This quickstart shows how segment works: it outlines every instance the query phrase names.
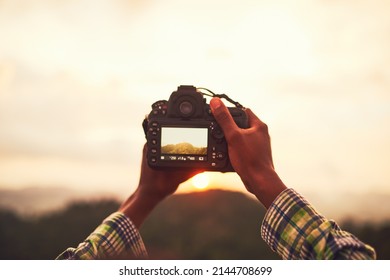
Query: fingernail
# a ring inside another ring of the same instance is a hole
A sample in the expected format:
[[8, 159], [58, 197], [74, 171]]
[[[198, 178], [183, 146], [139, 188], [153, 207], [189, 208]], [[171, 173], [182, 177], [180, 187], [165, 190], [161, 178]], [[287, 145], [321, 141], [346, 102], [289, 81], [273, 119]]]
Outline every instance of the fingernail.
[[222, 101], [218, 98], [215, 97], [211, 99], [210, 104], [212, 108], [213, 109], [217, 109], [222, 105]]

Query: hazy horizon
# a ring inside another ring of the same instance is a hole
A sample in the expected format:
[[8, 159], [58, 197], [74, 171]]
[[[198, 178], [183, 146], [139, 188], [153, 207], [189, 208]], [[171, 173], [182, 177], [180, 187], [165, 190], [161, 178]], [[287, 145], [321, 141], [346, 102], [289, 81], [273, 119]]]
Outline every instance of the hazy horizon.
[[[98, 201], [102, 201], [113, 200], [119, 203], [129, 196], [131, 192], [119, 193], [108, 189], [93, 192], [77, 189], [58, 187], [43, 188], [39, 187], [29, 187], [22, 189], [16, 190], [0, 188], [0, 210], [10, 210], [19, 215], [26, 218], [33, 218], [60, 211], [75, 203], [83, 202], [92, 203]], [[390, 221], [390, 204], [386, 203], [390, 200], [390, 195], [381, 193], [372, 193], [356, 194], [352, 192], [340, 192], [336, 195], [333, 193], [324, 193], [314, 191], [310, 192], [303, 192], [307, 199], [313, 204], [315, 209], [323, 215], [338, 222], [343, 222], [347, 221], [352, 222], [376, 224]], [[173, 195], [180, 195], [204, 193], [212, 193], [215, 191], [238, 192], [255, 201], [261, 205], [254, 196], [247, 192], [241, 190], [227, 189], [222, 186], [215, 185], [210, 188], [199, 190], [195, 190], [190, 187], [183, 187]]]

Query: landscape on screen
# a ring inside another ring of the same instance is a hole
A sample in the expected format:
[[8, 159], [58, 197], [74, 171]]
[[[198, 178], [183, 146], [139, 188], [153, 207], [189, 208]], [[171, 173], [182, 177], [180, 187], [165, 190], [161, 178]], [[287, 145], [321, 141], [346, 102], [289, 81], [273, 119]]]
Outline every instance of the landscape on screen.
[[169, 144], [162, 147], [161, 148], [161, 153], [164, 154], [178, 154], [205, 155], [207, 154], [207, 147], [197, 147], [187, 142], [181, 142], [183, 143], [173, 144]]

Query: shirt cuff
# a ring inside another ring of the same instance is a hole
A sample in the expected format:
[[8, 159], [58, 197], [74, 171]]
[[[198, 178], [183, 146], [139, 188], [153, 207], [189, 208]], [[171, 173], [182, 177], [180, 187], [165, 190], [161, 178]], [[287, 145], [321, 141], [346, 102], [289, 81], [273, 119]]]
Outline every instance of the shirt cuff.
[[147, 258], [147, 252], [140, 234], [138, 230], [129, 218], [121, 212], [115, 212], [105, 219], [101, 225], [90, 235], [89, 239], [96, 239], [101, 242], [104, 252], [110, 258], [114, 257], [117, 258], [129, 257], [129, 251], [133, 252], [133, 257], [138, 258]]
[[124, 259], [133, 258], [142, 259], [147, 258], [147, 253], [142, 239], [137, 229], [129, 218], [121, 212], [115, 212], [108, 217], [87, 237], [85, 241], [79, 244], [77, 248], [69, 248], [56, 258], [59, 259]]
[[292, 189], [286, 189], [277, 197], [268, 210], [263, 221], [261, 229], [261, 235], [264, 240], [271, 248], [273, 250], [281, 255], [283, 259], [296, 259], [301, 258], [306, 253], [302, 251], [302, 246], [305, 241], [307, 234], [319, 227], [322, 223], [326, 221], [324, 217], [317, 212], [306, 200], [305, 198]]

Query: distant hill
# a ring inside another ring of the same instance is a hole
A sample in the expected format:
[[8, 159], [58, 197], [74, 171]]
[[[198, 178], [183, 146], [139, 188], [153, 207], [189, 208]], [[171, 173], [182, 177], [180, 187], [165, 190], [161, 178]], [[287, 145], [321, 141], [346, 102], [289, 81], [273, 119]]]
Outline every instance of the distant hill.
[[118, 203], [114, 201], [97, 201], [93, 202], [79, 202], [75, 204], [70, 204], [65, 210], [44, 215], [38, 218], [23, 218], [10, 211], [0, 209], [0, 259], [9, 259], [13, 260], [22, 259], [28, 260], [35, 259], [53, 259], [68, 247], [75, 247], [87, 237], [108, 214], [118, 209]]
[[[335, 219], [338, 223], [347, 220], [353, 220], [356, 222], [374, 222], [379, 223], [385, 220], [390, 220], [390, 194], [382, 193], [364, 193], [360, 194], [343, 192], [337, 193], [323, 192], [319, 193], [313, 192], [303, 194], [315, 207], [317, 210], [328, 218]], [[0, 187], [0, 208], [9, 209], [23, 216], [40, 215], [53, 211], [56, 211], [75, 201], [91, 201], [101, 199], [124, 197], [126, 194], [118, 194], [107, 192], [107, 193], [76, 190], [65, 188], [44, 188], [34, 187], [17, 190], [4, 189]]]
[[181, 142], [183, 143], [165, 145], [161, 147], [161, 153], [164, 154], [178, 154], [197, 155], [203, 155], [207, 154], [207, 147], [196, 147], [191, 144], [186, 142]]
[[263, 241], [260, 236], [260, 229], [265, 210], [258, 202], [241, 193], [218, 190], [186, 194], [176, 195], [169, 198], [157, 207], [145, 223], [141, 231], [146, 243], [149, 247], [151, 258], [207, 259], [273, 259], [278, 258]]
[[[151, 257], [155, 259], [272, 259], [279, 258], [265, 245], [260, 236], [260, 225], [265, 211], [259, 203], [241, 193], [216, 190], [172, 196], [161, 203], [153, 212], [142, 227], [141, 232]], [[88, 203], [82, 202], [69, 205], [65, 210], [51, 213], [38, 218], [22, 218], [9, 211], [0, 211], [0, 259], [52, 259], [68, 247], [76, 246], [107, 216], [118, 208], [119, 203], [115, 201], [97, 201]]]
[[[157, 206], [141, 228], [141, 234], [152, 259], [273, 259], [278, 258], [260, 238], [260, 227], [265, 211], [258, 202], [241, 193], [216, 190], [203, 192], [175, 195], [170, 197]], [[112, 200], [98, 200], [100, 201], [79, 202], [69, 205], [66, 209], [31, 218], [22, 217], [9, 210], [0, 210], [0, 259], [52, 259], [68, 247], [74, 247], [88, 236], [105, 217], [118, 209], [119, 202]], [[341, 225], [364, 241], [374, 246], [380, 259], [390, 259], [390, 220], [379, 224], [359, 223], [348, 221]]]

